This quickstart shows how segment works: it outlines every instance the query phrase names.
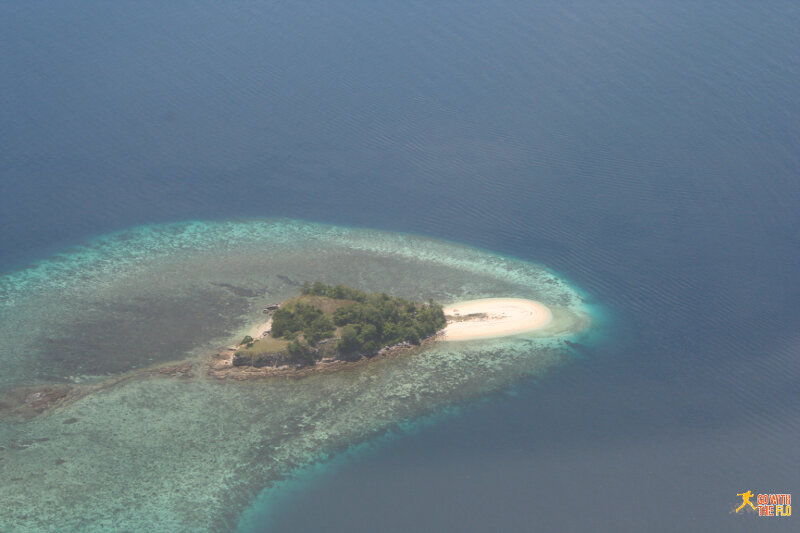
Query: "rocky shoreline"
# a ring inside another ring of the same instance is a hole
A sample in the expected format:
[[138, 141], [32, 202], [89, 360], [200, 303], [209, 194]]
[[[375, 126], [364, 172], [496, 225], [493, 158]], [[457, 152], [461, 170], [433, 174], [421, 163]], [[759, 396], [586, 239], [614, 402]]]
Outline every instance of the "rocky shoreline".
[[0, 395], [0, 414], [12, 417], [27, 419], [32, 418], [46, 411], [70, 402], [76, 394], [75, 387], [67, 384], [50, 384], [52, 385], [18, 387]]
[[0, 418], [11, 420], [27, 420], [51, 412], [56, 409], [70, 404], [92, 393], [107, 389], [126, 381], [144, 377], [189, 378], [195, 377], [194, 369], [197, 363], [189, 360], [166, 363], [143, 369], [134, 370], [122, 375], [109, 378], [93, 384], [80, 384], [54, 383], [16, 387], [0, 394]]
[[297, 378], [317, 374], [323, 374], [364, 365], [372, 361], [379, 360], [405, 353], [410, 353], [430, 345], [441, 335], [437, 334], [423, 339], [416, 345], [405, 342], [386, 347], [373, 354], [357, 354], [346, 359], [324, 358], [312, 365], [287, 364], [276, 366], [263, 366], [259, 367], [247, 365], [237, 366], [233, 364], [236, 348], [226, 348], [212, 357], [207, 366], [207, 375], [220, 380], [231, 379], [239, 381], [268, 378], [272, 377]]
[[[373, 361], [421, 350], [435, 342], [485, 337], [470, 331], [472, 336], [459, 337], [453, 334], [454, 326], [474, 328], [488, 326], [494, 321], [499, 329], [489, 333], [505, 335], [529, 329], [533, 326], [542, 327], [548, 325], [550, 312], [545, 308], [547, 320], [533, 324], [526, 322], [531, 317], [518, 310], [526, 311], [532, 305], [544, 307], [537, 302], [514, 299], [485, 299], [468, 302], [463, 302], [448, 310], [448, 327], [414, 344], [403, 342], [388, 346], [370, 354], [358, 353], [347, 356], [342, 356], [327, 348], [319, 351], [320, 359], [311, 364], [307, 363], [279, 364], [284, 361], [276, 357], [275, 365], [255, 366], [244, 364], [234, 365], [235, 355], [240, 346], [220, 349], [217, 353], [205, 356], [200, 359], [187, 359], [154, 365], [146, 368], [135, 370], [91, 384], [50, 383], [22, 386], [0, 393], [0, 418], [12, 420], [25, 420], [51, 412], [60, 407], [68, 405], [87, 395], [112, 387], [128, 380], [149, 377], [192, 379], [207, 377], [222, 380], [244, 381], [254, 379], [277, 378], [300, 378], [316, 374], [330, 373], [367, 364]], [[499, 312], [491, 305], [502, 305], [505, 314]], [[516, 307], [512, 309], [519, 317], [506, 310], [513, 303]], [[269, 329], [269, 321], [258, 328]], [[507, 318], [516, 319], [520, 317], [519, 324]], [[493, 310], [496, 317], [486, 310]]]
[[313, 365], [291, 365], [256, 367], [250, 366], [236, 366], [232, 365], [235, 349], [226, 348], [199, 361], [186, 360], [161, 364], [144, 369], [140, 369], [90, 385], [80, 384], [54, 383], [19, 387], [0, 393], [0, 419], [23, 421], [47, 414], [61, 407], [71, 404], [88, 395], [114, 386], [126, 381], [146, 377], [193, 379], [203, 374], [197, 370], [203, 369], [206, 376], [219, 380], [243, 381], [270, 378], [300, 378], [316, 374], [330, 373], [359, 366], [405, 353], [410, 353], [431, 345], [439, 335], [435, 335], [422, 340], [419, 344], [401, 343], [384, 348], [373, 354], [358, 354], [346, 359], [325, 358]]

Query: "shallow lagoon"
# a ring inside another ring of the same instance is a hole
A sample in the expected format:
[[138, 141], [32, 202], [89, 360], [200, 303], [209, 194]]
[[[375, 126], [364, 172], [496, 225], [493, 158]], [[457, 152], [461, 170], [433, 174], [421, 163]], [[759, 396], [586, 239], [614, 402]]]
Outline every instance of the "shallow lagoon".
[[[589, 334], [589, 313], [579, 293], [545, 268], [470, 248], [414, 236], [289, 221], [256, 221], [175, 224], [143, 227], [95, 239], [83, 247], [2, 278], [2, 360], [7, 369], [0, 383], [2, 389], [57, 381], [97, 389], [77, 401], [28, 421], [7, 420], [0, 425], [0, 469], [2, 473], [0, 529], [81, 531], [134, 530], [183, 531], [221, 531], [235, 528], [241, 513], [259, 493], [294, 470], [424, 417], [504, 388], [569, 360], [571, 349], [564, 341]], [[489, 296], [515, 296], [540, 300], [555, 309], [557, 326], [542, 334], [470, 342], [448, 343], [326, 375], [245, 382], [223, 382], [206, 377], [202, 361], [262, 317], [261, 308], [296, 293], [303, 280], [342, 283], [414, 299], [433, 298], [444, 303]], [[192, 376], [172, 377], [143, 372], [149, 366], [183, 358], [194, 362]]]

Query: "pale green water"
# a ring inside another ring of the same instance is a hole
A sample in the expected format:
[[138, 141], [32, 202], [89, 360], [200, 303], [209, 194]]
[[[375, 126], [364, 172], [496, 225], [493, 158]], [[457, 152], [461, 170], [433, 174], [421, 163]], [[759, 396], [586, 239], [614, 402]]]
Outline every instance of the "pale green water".
[[0, 531], [225, 531], [236, 526], [239, 514], [259, 491], [291, 470], [408, 421], [509, 386], [523, 378], [539, 374], [569, 357], [563, 340], [577, 331], [588, 332], [589, 317], [577, 291], [541, 267], [466, 247], [413, 236], [288, 221], [249, 221], [223, 223], [193, 223], [141, 228], [95, 240], [84, 248], [0, 279], [0, 359], [4, 368], [0, 389], [54, 379], [85, 382], [150, 364], [189, 356], [205, 356], [263, 318], [260, 308], [298, 292], [292, 283], [307, 280], [347, 284], [416, 299], [433, 298], [444, 303], [483, 297], [510, 296], [537, 299], [555, 308], [555, 326], [547, 336], [438, 344], [430, 349], [331, 374], [300, 379], [229, 383], [208, 379], [199, 372], [191, 379], [152, 377], [131, 380], [86, 397], [66, 407], [24, 423], [0, 423]]

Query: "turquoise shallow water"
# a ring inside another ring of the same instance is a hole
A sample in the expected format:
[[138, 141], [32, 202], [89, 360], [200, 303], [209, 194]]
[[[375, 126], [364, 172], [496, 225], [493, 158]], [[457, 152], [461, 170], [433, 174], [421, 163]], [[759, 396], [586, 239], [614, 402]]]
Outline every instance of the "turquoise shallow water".
[[[269, 533], [352, 533], [574, 531], [797, 531], [796, 522], [730, 514], [742, 491], [798, 493], [797, 444], [800, 440], [800, 251], [796, 234], [800, 223], [800, 2], [788, 0], [756, 2], [637, 1], [373, 2], [188, 2], [88, 2], [0, 2], [0, 147], [0, 271], [46, 259], [39, 268], [0, 277], [0, 390], [36, 382], [92, 383], [161, 361], [205, 354], [259, 315], [257, 305], [291, 290], [278, 276], [312, 275], [313, 254], [301, 249], [281, 266], [265, 255], [280, 242], [278, 226], [253, 239], [254, 223], [151, 226], [105, 237], [59, 258], [54, 253], [91, 237], [140, 225], [200, 219], [279, 216], [432, 235], [545, 264], [612, 312], [612, 328], [588, 305], [594, 327], [575, 354], [556, 351], [570, 362], [546, 373], [513, 366], [496, 387], [519, 395], [475, 393], [494, 400], [366, 452], [357, 446], [330, 478], [321, 474], [331, 463], [314, 464], [300, 495], [272, 506]], [[186, 515], [188, 527], [216, 516], [204, 529], [233, 529], [236, 515], [279, 476], [269, 447], [306, 429], [247, 428], [258, 394], [214, 389], [199, 376], [192, 380], [129, 382], [73, 404], [61, 415], [0, 427], [0, 530], [97, 530], [120, 514], [119, 530], [139, 519], [143, 529]], [[465, 272], [434, 258], [442, 272], [455, 272], [463, 286], [409, 278], [420, 264], [367, 251], [355, 272], [342, 261], [333, 271], [351, 280], [416, 293], [482, 294], [502, 285], [512, 291], [537, 287], [537, 282], [509, 281], [509, 270], [536, 271], [534, 266], [452, 246], [432, 249], [476, 261]], [[367, 435], [347, 428], [316, 445], [340, 451], [339, 442], [373, 444], [393, 422], [371, 421]], [[194, 455], [208, 456], [221, 446], [230, 465], [200, 466]], [[401, 239], [374, 232], [367, 246], [397, 248]], [[312, 423], [327, 428], [334, 416], [320, 407]], [[224, 265], [216, 249], [249, 254]], [[423, 407], [437, 413], [450, 396], [445, 392]], [[168, 448], [145, 455], [147, 435]], [[80, 409], [99, 417], [96, 421], [66, 414]], [[105, 492], [98, 486], [119, 471], [131, 480], [113, 478]], [[284, 230], [310, 244], [309, 232]], [[268, 410], [256, 424], [271, 424], [275, 416]], [[369, 233], [318, 227], [315, 232]], [[395, 264], [401, 276], [384, 275]]]
[[[55, 381], [82, 384], [98, 383], [126, 374], [134, 376], [32, 420], [0, 422], [0, 499], [7, 503], [0, 512], [0, 530], [35, 531], [224, 531], [235, 528], [242, 511], [261, 493], [288, 474], [357, 443], [363, 443], [421, 419], [539, 374], [571, 358], [566, 339], [578, 340], [592, 333], [587, 307], [576, 290], [543, 267], [466, 247], [416, 236], [291, 221], [258, 220], [210, 223], [196, 222], [137, 228], [95, 239], [79, 249], [0, 278], [0, 357], [5, 369], [0, 389]], [[552, 307], [556, 324], [543, 335], [454, 343], [439, 343], [426, 349], [331, 374], [284, 380], [225, 382], [206, 377], [199, 362], [190, 379], [135, 373], [147, 365], [186, 358], [200, 362], [263, 317], [261, 307], [296, 293], [302, 280], [342, 283], [416, 299], [431, 297], [444, 303], [490, 296], [530, 297]]]

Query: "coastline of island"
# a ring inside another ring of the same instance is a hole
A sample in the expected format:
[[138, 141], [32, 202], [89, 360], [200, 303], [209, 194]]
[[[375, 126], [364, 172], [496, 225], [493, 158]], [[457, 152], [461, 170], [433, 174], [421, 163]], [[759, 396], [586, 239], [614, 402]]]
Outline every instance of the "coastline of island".
[[301, 295], [263, 309], [271, 315], [267, 321], [250, 329], [239, 343], [221, 350], [209, 364], [209, 375], [222, 379], [229, 377], [239, 379], [267, 375], [306, 375], [310, 373], [325, 372], [419, 347], [437, 337], [447, 324], [442, 306], [431, 300], [427, 302], [416, 302], [379, 293], [370, 293], [342, 285], [326, 285], [320, 282], [302, 284]]
[[[357, 302], [348, 298], [339, 298], [345, 302], [312, 293], [311, 284], [304, 289], [305, 295], [293, 298], [264, 310], [270, 315], [267, 320], [248, 329], [242, 343], [225, 346], [201, 361], [189, 359], [164, 363], [136, 370], [90, 385], [62, 384], [55, 383], [20, 387], [0, 394], [0, 416], [15, 416], [27, 419], [75, 401], [87, 395], [129, 380], [145, 376], [192, 378], [203, 367], [207, 376], [221, 380], [231, 379], [238, 381], [273, 377], [296, 378], [339, 371], [364, 365], [371, 362], [423, 350], [439, 342], [477, 341], [539, 332], [549, 334], [548, 326], [554, 322], [553, 311], [541, 302], [520, 298], [487, 298], [458, 302], [444, 307], [430, 300], [424, 303], [393, 298], [383, 294], [365, 292], [341, 286], [334, 287], [317, 284], [317, 292], [331, 290], [364, 300], [374, 298], [390, 305], [401, 305], [413, 310], [412, 314], [422, 313], [439, 327], [397, 333], [393, 342], [359, 345], [358, 349], [339, 354], [335, 348], [341, 340], [341, 331], [350, 324], [342, 323], [335, 327], [336, 335], [320, 335], [319, 344], [327, 346], [320, 351], [310, 345], [301, 331], [289, 333], [288, 337], [303, 348], [300, 361], [288, 361], [272, 358], [273, 365], [236, 364], [236, 355], [249, 345], [253, 348], [259, 340], [272, 339], [276, 311], [292, 302], [308, 305], [313, 302], [334, 311], [326, 314], [333, 320], [335, 309], [350, 307]], [[282, 347], [288, 347], [290, 342], [281, 338]], [[441, 320], [434, 317], [441, 312]]]
[[[432, 332], [384, 345], [376, 349], [351, 353], [344, 357], [329, 348], [320, 352], [311, 347], [318, 359], [308, 358], [301, 361], [293, 361], [272, 357], [269, 364], [244, 364], [240, 362], [243, 346], [251, 347], [260, 340], [270, 338], [273, 327], [273, 317], [249, 330], [242, 343], [226, 347], [215, 355], [208, 364], [208, 374], [218, 379], [232, 378], [238, 380], [271, 376], [299, 377], [317, 373], [327, 373], [429, 346], [435, 342], [479, 340], [510, 336], [533, 332], [546, 328], [553, 320], [553, 314], [549, 308], [540, 302], [521, 298], [486, 298], [455, 303], [445, 308], [431, 300], [426, 304], [416, 304], [399, 299], [404, 305], [416, 305], [427, 306], [440, 312], [444, 317], [443, 327]], [[315, 283], [316, 293], [310, 284], [304, 285], [303, 294], [326, 298], [337, 290], [342, 293], [353, 290], [363, 298], [375, 296], [342, 286], [333, 287]], [[343, 341], [337, 337], [322, 339], [320, 343], [333, 342], [332, 346]], [[277, 309], [285, 308], [287, 301], [264, 310], [271, 313]], [[329, 301], [321, 303], [317, 301], [317, 306], [332, 305]], [[289, 305], [295, 305], [298, 298], [288, 300]], [[392, 299], [385, 294], [379, 296], [386, 301]], [[336, 322], [340, 327], [345, 322]]]

